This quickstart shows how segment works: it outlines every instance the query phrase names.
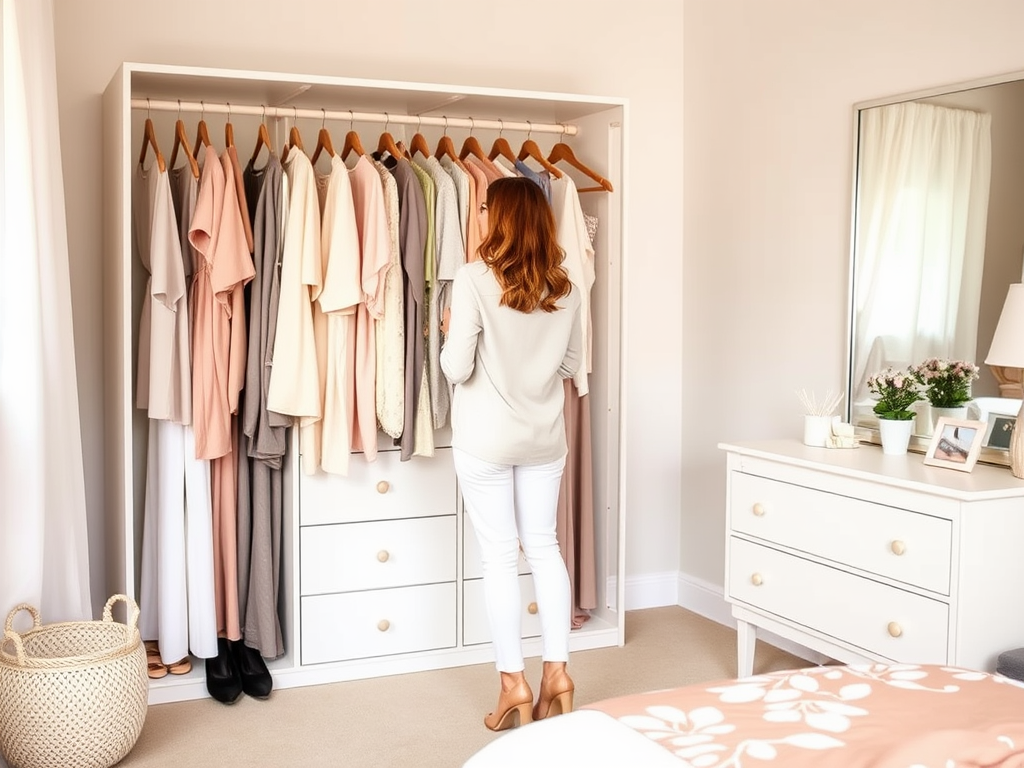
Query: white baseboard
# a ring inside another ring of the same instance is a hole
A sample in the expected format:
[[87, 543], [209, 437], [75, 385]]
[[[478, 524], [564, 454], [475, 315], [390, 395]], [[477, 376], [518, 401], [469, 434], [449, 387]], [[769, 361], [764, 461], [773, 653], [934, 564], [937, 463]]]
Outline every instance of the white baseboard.
[[[723, 625], [736, 629], [736, 622], [732, 615], [729, 603], [725, 600], [723, 587], [681, 572], [663, 572], [627, 577], [625, 588], [625, 606], [627, 610], [676, 605]], [[829, 661], [827, 657], [792, 641], [767, 631], [759, 629], [756, 634], [758, 639], [814, 664], [822, 664]]]

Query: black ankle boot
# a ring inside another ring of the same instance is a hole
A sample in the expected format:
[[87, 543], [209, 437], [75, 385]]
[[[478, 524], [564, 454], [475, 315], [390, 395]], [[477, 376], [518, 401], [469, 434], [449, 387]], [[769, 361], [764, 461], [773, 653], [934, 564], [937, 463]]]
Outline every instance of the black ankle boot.
[[205, 665], [206, 684], [208, 691], [213, 698], [223, 703], [228, 704], [234, 703], [244, 690], [230, 642], [225, 638], [218, 638], [218, 656], [206, 660]]
[[241, 681], [243, 691], [249, 696], [260, 699], [266, 699], [270, 694], [273, 687], [272, 677], [259, 651], [245, 645], [243, 641], [231, 641], [232, 651]]

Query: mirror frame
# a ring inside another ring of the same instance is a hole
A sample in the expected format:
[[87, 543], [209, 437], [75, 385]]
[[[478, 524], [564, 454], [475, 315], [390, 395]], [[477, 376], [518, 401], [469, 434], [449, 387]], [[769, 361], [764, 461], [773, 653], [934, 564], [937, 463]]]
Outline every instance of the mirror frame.
[[[847, 343], [845, 409], [846, 422], [852, 423], [853, 361], [856, 321], [855, 312], [856, 270], [857, 196], [859, 177], [860, 119], [862, 110], [904, 102], [942, 96], [958, 92], [1024, 80], [1024, 69], [1013, 72], [949, 84], [855, 103], [852, 114], [852, 133], [851, 208], [849, 240], [847, 330]], [[1009, 451], [1000, 449], [983, 447], [977, 461], [1002, 466], [1009, 466]], [[855, 426], [855, 432], [862, 442], [881, 445], [878, 428]], [[927, 436], [912, 435], [908, 449], [912, 452], [923, 454], [927, 452], [931, 438]]]

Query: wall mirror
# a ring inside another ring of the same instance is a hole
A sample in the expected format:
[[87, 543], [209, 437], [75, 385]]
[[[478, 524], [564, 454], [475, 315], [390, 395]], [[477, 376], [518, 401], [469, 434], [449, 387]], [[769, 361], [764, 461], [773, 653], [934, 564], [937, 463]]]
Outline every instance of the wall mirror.
[[[974, 361], [981, 369], [965, 417], [985, 420], [1001, 415], [1016, 416], [1021, 404], [1021, 370], [990, 367], [984, 364], [1009, 284], [1021, 281], [1024, 257], [1024, 71], [855, 105], [855, 130], [853, 215], [852, 219], [847, 416], [866, 440], [879, 443], [874, 404], [866, 385], [867, 376], [891, 366], [899, 370], [932, 357]], [[918, 403], [911, 450], [926, 451], [934, 417], [927, 402]], [[983, 448], [981, 461], [1008, 465], [1007, 451], [996, 444]]]

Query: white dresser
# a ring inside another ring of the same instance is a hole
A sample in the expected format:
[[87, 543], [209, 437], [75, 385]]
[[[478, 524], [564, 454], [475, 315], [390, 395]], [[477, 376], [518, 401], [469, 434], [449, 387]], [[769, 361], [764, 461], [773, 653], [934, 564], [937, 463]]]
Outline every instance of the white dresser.
[[1024, 483], [1013, 477], [1008, 468], [977, 464], [972, 474], [923, 465], [923, 455], [885, 456], [876, 445], [844, 450], [807, 447], [795, 440], [719, 444], [727, 453], [727, 489], [725, 594], [738, 625], [738, 675], [751, 675], [758, 627], [842, 662], [884, 661], [951, 664], [993, 672], [999, 652], [1024, 646]]

